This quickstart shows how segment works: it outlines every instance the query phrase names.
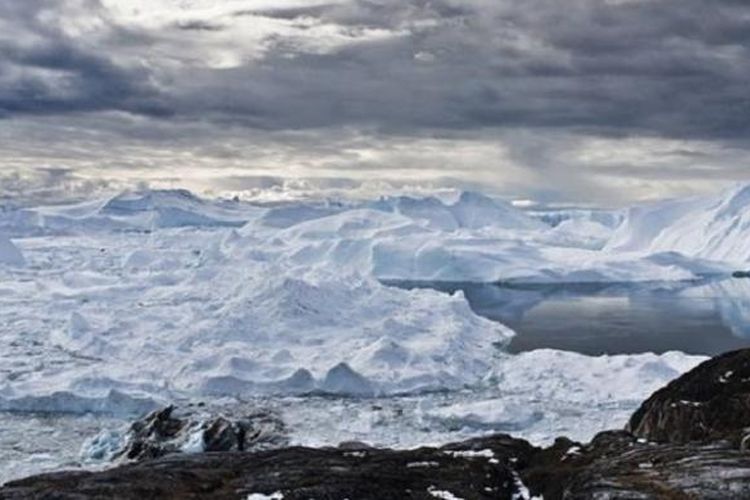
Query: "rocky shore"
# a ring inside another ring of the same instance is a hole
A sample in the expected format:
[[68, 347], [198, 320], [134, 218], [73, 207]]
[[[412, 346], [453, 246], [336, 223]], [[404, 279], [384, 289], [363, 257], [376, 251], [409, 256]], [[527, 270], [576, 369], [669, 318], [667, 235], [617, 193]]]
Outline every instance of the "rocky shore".
[[636, 499], [655, 498], [678, 499], [750, 499], [750, 350], [740, 350], [711, 359], [652, 395], [633, 415], [626, 429], [602, 432], [586, 445], [561, 438], [544, 450], [504, 434], [439, 447], [400, 451], [371, 448], [361, 443], [345, 443], [336, 448], [287, 447], [267, 449], [269, 443], [283, 446], [283, 425], [267, 414], [235, 420], [222, 417], [199, 423], [170, 409], [161, 410], [134, 424], [128, 440], [115, 457], [122, 465], [100, 472], [62, 472], [13, 481], [0, 489], [0, 499], [197, 499], [201, 498], [258, 500], [267, 499], [467, 499]]

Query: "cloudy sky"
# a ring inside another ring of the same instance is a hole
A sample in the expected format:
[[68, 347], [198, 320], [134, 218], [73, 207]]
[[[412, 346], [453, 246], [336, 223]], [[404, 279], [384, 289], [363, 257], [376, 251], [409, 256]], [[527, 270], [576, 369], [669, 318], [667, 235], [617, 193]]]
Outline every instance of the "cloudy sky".
[[368, 192], [389, 189], [478, 188], [513, 198], [618, 205], [644, 199], [698, 193], [750, 178], [750, 4], [743, 0], [0, 0], [0, 196], [75, 196], [136, 185], [180, 187], [216, 194], [350, 189]]

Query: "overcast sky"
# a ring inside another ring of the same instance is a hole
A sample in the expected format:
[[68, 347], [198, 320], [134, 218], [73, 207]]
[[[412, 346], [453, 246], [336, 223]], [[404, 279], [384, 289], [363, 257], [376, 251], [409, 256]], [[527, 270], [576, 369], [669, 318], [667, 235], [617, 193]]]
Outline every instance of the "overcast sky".
[[270, 189], [277, 192], [350, 188], [369, 193], [394, 187], [422, 188], [453, 187], [481, 189], [513, 198], [620, 205], [638, 200], [696, 193], [750, 178], [750, 4], [745, 0], [340, 0], [329, 1], [199, 0], [0, 0], [0, 195], [74, 196], [137, 185], [184, 187], [201, 192], [251, 194]]

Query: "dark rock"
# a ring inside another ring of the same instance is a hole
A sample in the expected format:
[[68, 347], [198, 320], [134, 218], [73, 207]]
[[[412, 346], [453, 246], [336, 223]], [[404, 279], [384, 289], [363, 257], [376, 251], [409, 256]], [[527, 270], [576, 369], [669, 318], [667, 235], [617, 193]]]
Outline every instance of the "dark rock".
[[[332, 499], [440, 499], [439, 492], [447, 492], [461, 499], [500, 499], [519, 494], [520, 488], [516, 473], [504, 463], [515, 457], [526, 463], [530, 458], [524, 454], [534, 450], [528, 443], [505, 436], [498, 436], [447, 449], [424, 448], [407, 451], [373, 450], [348, 451], [331, 448], [324, 449], [292, 448], [248, 454], [235, 452], [173, 455], [146, 462], [135, 463], [100, 472], [55, 473], [8, 483], [0, 492], [1, 499], [138, 499], [246, 499], [250, 493], [282, 493], [285, 500]], [[501, 459], [468, 453], [475, 448], [496, 450]]]
[[[643, 441], [623, 431], [601, 433], [592, 442], [578, 453], [566, 455], [558, 468], [549, 462], [545, 467], [521, 473], [524, 480], [534, 494], [544, 494], [544, 499], [649, 499], [653, 498], [676, 499], [750, 499], [750, 457], [725, 444], [656, 444]], [[533, 471], [537, 476], [531, 477]]]
[[338, 449], [352, 451], [373, 449], [373, 447], [366, 443], [361, 442], [357, 441], [345, 441], [338, 444]]
[[143, 419], [133, 423], [129, 435], [129, 441], [125, 448], [116, 453], [116, 457], [124, 456], [129, 459], [138, 459], [155, 458], [166, 454], [172, 451], [166, 443], [173, 441], [187, 425], [186, 421], [171, 417], [175, 407], [170, 406], [166, 408], [152, 412]]
[[746, 279], [750, 278], [750, 271], [737, 271], [731, 274], [733, 278], [742, 279]]
[[121, 449], [114, 454], [114, 459], [142, 460], [156, 458], [189, 450], [212, 452], [245, 451], [279, 448], [288, 444], [287, 434], [283, 421], [272, 413], [260, 411], [235, 417], [211, 416], [197, 412], [190, 408], [177, 410], [171, 406], [153, 412], [133, 424]]
[[700, 365], [653, 394], [632, 416], [627, 428], [636, 436], [652, 441], [670, 443], [707, 442], [727, 439], [739, 447], [746, 434], [746, 428], [750, 427], [750, 350], [746, 349], [728, 353], [714, 358]]
[[220, 417], [207, 424], [203, 432], [202, 440], [205, 452], [236, 451], [244, 451], [245, 445], [245, 429], [243, 424], [239, 422], [235, 423], [228, 420], [222, 417]]
[[655, 498], [750, 499], [750, 457], [724, 444], [656, 444], [644, 442], [623, 431], [600, 433], [591, 443], [585, 446], [563, 439], [543, 450], [506, 435], [476, 439], [443, 447], [400, 451], [378, 449], [290, 448], [251, 453], [230, 452], [195, 454], [177, 454], [148, 461], [132, 463], [102, 472], [64, 472], [39, 476], [9, 483], [0, 490], [0, 499], [162, 499], [246, 499], [250, 493], [272, 494], [279, 491], [285, 500], [330, 499], [335, 500], [352, 499], [365, 500], [453, 498], [472, 499], [523, 499], [525, 493], [547, 499], [591, 499]]

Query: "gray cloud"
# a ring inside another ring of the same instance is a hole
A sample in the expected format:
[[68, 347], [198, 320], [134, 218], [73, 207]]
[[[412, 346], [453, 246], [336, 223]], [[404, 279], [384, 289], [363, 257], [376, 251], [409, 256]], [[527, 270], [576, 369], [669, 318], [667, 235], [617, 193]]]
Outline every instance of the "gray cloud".
[[[248, 61], [230, 69], [122, 66], [117, 45], [126, 29], [115, 23], [98, 2], [85, 2], [87, 13], [105, 19], [107, 33], [99, 48], [39, 20], [38, 13], [44, 9], [60, 14], [51, 1], [18, 2], [2, 0], [0, 14], [37, 37], [30, 45], [7, 40], [1, 42], [2, 65], [26, 69], [4, 86], [0, 107], [7, 114], [113, 109], [148, 114], [173, 114], [193, 120], [196, 116], [239, 122], [257, 128], [288, 129], [346, 125], [369, 125], [397, 133], [418, 133], [425, 130], [500, 127], [579, 127], [606, 134], [639, 133], [686, 137], [744, 137], [750, 127], [750, 106], [746, 83], [750, 77], [750, 7], [739, 1], [668, 0], [611, 2], [600, 0], [575, 0], [562, 5], [555, 0], [507, 1], [360, 1], [298, 8], [235, 11], [230, 14], [292, 21], [307, 18], [310, 25], [336, 26], [352, 36], [352, 41], [320, 54], [310, 50], [292, 34], [268, 34], [262, 60]], [[179, 30], [190, 32], [223, 30], [223, 19], [193, 18], [176, 23]], [[148, 51], [167, 40], [144, 29], [139, 50]], [[394, 36], [358, 41], [356, 36], [373, 29], [390, 30]]]
[[76, 37], [66, 33], [58, 26], [60, 16], [84, 13], [103, 23], [108, 42], [124, 41], [128, 34], [121, 28], [108, 21], [101, 5], [93, 0], [78, 2], [78, 8], [67, 11], [60, 7], [63, 3], [46, 0], [31, 0], [19, 3], [8, 0], [0, 0], [0, 18], [8, 29], [5, 36], [0, 35], [0, 112], [6, 116], [22, 114], [50, 114], [114, 109], [158, 116], [170, 114], [168, 107], [160, 100], [158, 91], [152, 83], [148, 69], [144, 67], [126, 67], [117, 63], [118, 55], [115, 46], [100, 46], [84, 37]]
[[349, 30], [380, 29], [398, 31], [399, 35], [362, 43], [354, 43], [326, 53], [311, 53], [288, 38], [271, 39], [263, 64], [250, 64], [217, 74], [213, 71], [198, 72], [200, 96], [188, 89], [175, 89], [188, 114], [204, 113], [262, 128], [283, 129], [353, 124], [378, 126], [382, 131], [399, 134], [438, 129], [460, 130], [496, 127], [537, 127], [574, 128], [602, 134], [648, 134], [673, 137], [741, 138], [747, 136], [750, 120], [746, 83], [750, 77], [749, 53], [750, 9], [738, 2], [686, 0], [611, 2], [591, 0], [561, 3], [549, 0], [522, 2], [444, 2], [354, 2], [343, 5], [257, 14], [283, 18], [314, 17], [316, 22], [344, 26]]
[[[65, 116], [83, 132], [107, 132], [106, 143], [123, 150], [136, 142], [141, 152], [153, 143], [159, 151], [190, 148], [195, 163], [224, 160], [238, 168], [273, 158], [277, 165], [292, 159], [301, 167], [373, 171], [433, 169], [440, 152], [425, 148], [418, 154], [394, 153], [385, 160], [351, 152], [411, 140], [476, 141], [479, 148], [496, 146], [496, 163], [466, 167], [465, 182], [498, 182], [540, 197], [565, 199], [597, 192], [608, 198], [618, 189], [622, 200], [635, 196], [625, 193], [638, 178], [643, 190], [653, 189], [652, 181], [742, 177], [742, 168], [735, 163], [747, 149], [750, 130], [750, 5], [740, 0], [527, 0], [353, 0], [279, 8], [253, 8], [229, 1], [225, 7], [176, 9], [171, 2], [154, 2], [150, 17], [128, 18], [131, 4], [117, 0], [0, 0], [0, 117], [23, 120]], [[645, 150], [656, 159], [645, 168], [623, 159], [618, 167], [587, 155], [570, 153], [593, 137], [624, 143], [634, 137], [665, 141], [692, 141], [699, 145], [672, 144]], [[113, 162], [158, 167], [164, 159], [144, 156]], [[557, 188], [532, 186], [534, 180], [556, 179]], [[127, 115], [144, 117], [135, 128]], [[236, 145], [244, 130], [249, 146]], [[446, 150], [446, 162], [462, 161]], [[60, 129], [45, 132], [54, 140]], [[499, 156], [515, 163], [508, 168]]]
[[0, 212], [7, 207], [30, 205], [38, 205], [51, 204], [81, 199], [115, 189], [107, 180], [101, 179], [95, 180], [78, 177], [73, 170], [61, 167], [46, 167], [24, 172], [18, 171], [0, 172]]

